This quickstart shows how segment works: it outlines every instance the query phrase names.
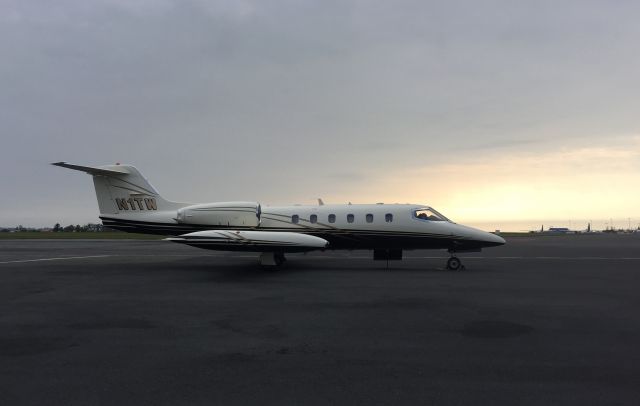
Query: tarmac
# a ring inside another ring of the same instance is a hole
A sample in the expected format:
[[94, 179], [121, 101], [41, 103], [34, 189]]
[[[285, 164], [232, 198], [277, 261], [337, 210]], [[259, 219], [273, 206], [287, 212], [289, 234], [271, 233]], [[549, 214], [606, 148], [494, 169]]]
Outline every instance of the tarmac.
[[467, 269], [456, 272], [443, 270], [447, 255], [440, 251], [410, 251], [402, 262], [373, 262], [371, 252], [322, 252], [290, 256], [283, 269], [274, 272], [259, 268], [255, 254], [204, 251], [163, 241], [115, 240], [0, 240], [0, 405], [323, 405], [330, 404], [363, 405], [434, 404], [449, 405], [639, 405], [640, 396], [640, 234], [519, 237], [508, 239], [507, 245], [460, 256]]

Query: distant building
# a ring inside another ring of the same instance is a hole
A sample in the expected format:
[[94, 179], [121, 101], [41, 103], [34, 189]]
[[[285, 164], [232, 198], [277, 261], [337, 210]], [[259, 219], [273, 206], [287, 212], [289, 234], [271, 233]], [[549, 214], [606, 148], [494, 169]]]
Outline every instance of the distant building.
[[549, 230], [549, 232], [558, 233], [569, 233], [570, 231], [570, 229], [565, 227], [551, 227], [547, 230]]

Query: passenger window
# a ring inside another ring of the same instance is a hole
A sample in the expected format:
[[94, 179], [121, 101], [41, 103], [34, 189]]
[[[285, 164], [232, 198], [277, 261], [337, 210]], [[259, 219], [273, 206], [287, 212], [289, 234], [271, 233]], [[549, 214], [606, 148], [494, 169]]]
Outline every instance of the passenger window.
[[291, 219], [292, 223], [297, 224], [299, 223], [299, 215], [293, 215]]
[[317, 224], [317, 215], [313, 214], [310, 217], [310, 222], [315, 224], [316, 222]]
[[367, 214], [366, 217], [366, 222], [368, 223], [372, 223], [374, 219], [374, 218], [373, 214]]
[[334, 214], [329, 214], [328, 218], [328, 222], [331, 223], [335, 223], [336, 219], [336, 215]]
[[392, 222], [393, 220], [393, 214], [389, 213], [385, 214], [385, 221], [388, 222]]
[[354, 221], [354, 216], [353, 214], [349, 214], [348, 213], [347, 218], [348, 223], [353, 223]]

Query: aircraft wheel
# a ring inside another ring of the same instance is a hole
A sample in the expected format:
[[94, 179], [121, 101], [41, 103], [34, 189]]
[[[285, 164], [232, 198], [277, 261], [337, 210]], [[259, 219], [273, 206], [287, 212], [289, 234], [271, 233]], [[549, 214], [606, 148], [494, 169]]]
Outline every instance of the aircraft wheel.
[[450, 270], [456, 271], [461, 269], [462, 265], [460, 260], [457, 257], [453, 256], [447, 261], [447, 269]]

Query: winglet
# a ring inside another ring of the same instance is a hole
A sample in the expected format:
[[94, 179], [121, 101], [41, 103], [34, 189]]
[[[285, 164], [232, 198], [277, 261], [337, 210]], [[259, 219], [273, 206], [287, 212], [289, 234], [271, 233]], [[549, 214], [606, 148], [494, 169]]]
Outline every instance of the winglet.
[[320, 198], [316, 199], [318, 200], [318, 204], [319, 206], [323, 206], [324, 204], [323, 200]]

